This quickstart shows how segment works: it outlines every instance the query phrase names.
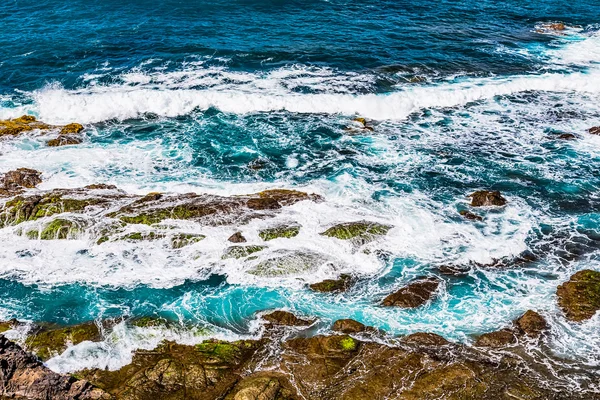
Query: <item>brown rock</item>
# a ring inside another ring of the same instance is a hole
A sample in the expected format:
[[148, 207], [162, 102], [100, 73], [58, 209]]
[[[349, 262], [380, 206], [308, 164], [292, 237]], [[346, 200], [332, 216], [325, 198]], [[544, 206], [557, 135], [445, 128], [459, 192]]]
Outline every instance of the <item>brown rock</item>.
[[499, 191], [492, 191], [480, 190], [482, 191], [477, 191], [468, 196], [472, 198], [471, 202], [471, 206], [475, 207], [486, 206], [502, 206], [506, 204], [506, 200]]
[[426, 303], [435, 293], [439, 285], [439, 280], [435, 278], [421, 278], [414, 281], [407, 286], [394, 293], [391, 294], [384, 299], [382, 303], [383, 306], [393, 306], [407, 308], [416, 308]]
[[295, 394], [295, 390], [283, 374], [279, 374], [271, 372], [261, 372], [242, 379], [225, 398], [225, 400], [294, 400], [299, 398]]
[[316, 320], [311, 320], [303, 319], [296, 317], [293, 313], [281, 310], [278, 310], [264, 315], [261, 317], [273, 325], [292, 326], [307, 326], [312, 324]]
[[42, 182], [41, 176], [41, 172], [32, 169], [24, 168], [19, 168], [19, 169], [12, 171], [7, 172], [4, 177], [2, 181], [3, 185], [7, 189], [11, 187], [18, 186], [26, 188], [34, 188]]
[[469, 211], [466, 210], [462, 210], [458, 213], [466, 219], [470, 220], [483, 221], [483, 218], [480, 216]]
[[548, 325], [545, 319], [538, 313], [529, 309], [528, 311], [514, 322], [518, 330], [524, 334], [530, 337], [535, 338], [539, 337], [542, 333], [548, 329]]
[[587, 131], [591, 134], [598, 135], [600, 135], [600, 126], [596, 126], [591, 128]]
[[81, 132], [84, 128], [81, 124], [76, 123], [72, 123], [62, 127], [60, 133], [62, 135], [77, 134]]
[[475, 346], [496, 348], [505, 347], [512, 344], [516, 343], [516, 338], [513, 332], [509, 329], [503, 329], [503, 330], [487, 333], [480, 336], [475, 342]]
[[234, 243], [243, 243], [247, 242], [246, 238], [243, 236], [241, 232], [236, 232], [228, 238], [228, 241]]
[[582, 270], [573, 275], [569, 280], [561, 285], [557, 289], [558, 303], [569, 320], [577, 322], [589, 319], [600, 309], [600, 272], [589, 270]]
[[471, 269], [471, 268], [467, 266], [451, 265], [441, 265], [437, 268], [439, 272], [440, 273], [444, 275], [457, 276], [461, 276], [468, 275]]
[[68, 135], [62, 135], [58, 137], [47, 142], [47, 146], [54, 147], [56, 147], [68, 145], [76, 145], [82, 143], [83, 141], [80, 137]]
[[114, 185], [102, 184], [94, 184], [83, 187], [86, 189], [95, 190], [114, 190], [118, 188]]
[[332, 325], [332, 330], [340, 332], [347, 334], [358, 333], [366, 331], [367, 327], [363, 324], [357, 321], [350, 319], [342, 319], [334, 322], [333, 327]]
[[559, 139], [564, 140], [573, 140], [577, 138], [574, 134], [568, 133], [563, 133], [558, 136]]
[[412, 344], [422, 345], [429, 346], [440, 346], [450, 344], [445, 338], [437, 334], [421, 332], [417, 332], [402, 338], [402, 342]]

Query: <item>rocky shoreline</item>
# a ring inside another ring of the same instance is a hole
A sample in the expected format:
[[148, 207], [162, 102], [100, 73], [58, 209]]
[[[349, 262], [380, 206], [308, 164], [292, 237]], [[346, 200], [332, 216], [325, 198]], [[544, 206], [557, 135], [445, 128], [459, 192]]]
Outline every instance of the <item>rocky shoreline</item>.
[[[103, 341], [104, 331], [121, 322], [141, 326], [167, 326], [170, 322], [149, 318], [125, 321], [94, 321], [73, 326], [57, 326], [41, 323], [26, 326], [27, 337], [17, 344], [0, 335], [0, 399], [223, 399], [227, 400], [356, 399], [600, 399], [597, 377], [586, 367], [555, 359], [542, 340], [552, 333], [545, 318], [532, 309], [500, 330], [480, 335], [471, 346], [455, 343], [433, 333], [423, 332], [396, 338], [348, 318], [334, 322], [329, 335], [313, 335], [310, 330], [314, 317], [294, 315], [284, 310], [270, 310], [262, 316], [265, 331], [261, 339], [230, 342], [210, 340], [192, 346], [165, 341], [154, 350], [136, 350], [132, 363], [118, 370], [83, 370], [70, 375], [56, 374], [42, 363], [77, 343]], [[285, 189], [273, 189], [241, 196], [155, 193], [131, 195], [111, 185], [97, 184], [75, 189], [37, 190], [43, 173], [32, 169], [22, 168], [5, 173], [0, 179], [0, 228], [10, 228], [29, 240], [68, 240], [86, 235], [94, 246], [117, 241], [134, 242], [164, 240], [174, 252], [207, 239], [205, 235], [174, 229], [164, 221], [192, 221], [202, 226], [231, 225], [234, 229], [251, 220], [273, 218], [286, 207], [302, 202], [324, 202], [320, 195]], [[221, 259], [253, 263], [249, 273], [265, 277], [280, 277], [290, 273], [310, 271], [328, 260], [325, 255], [306, 252], [277, 252], [267, 259], [255, 263], [256, 254], [267, 250], [272, 239], [294, 239], [304, 228], [292, 222], [270, 226], [255, 233], [261, 242], [249, 242], [240, 231], [232, 231]], [[578, 272], [556, 289], [557, 304], [571, 323], [589, 320], [600, 308], [600, 272], [586, 270]], [[359, 220], [321, 227], [321, 237], [344, 241], [357, 251], [387, 235], [393, 226], [374, 221]], [[443, 279], [433, 275], [419, 277], [380, 300], [380, 307], [418, 308], [434, 300]], [[81, 143], [81, 124], [53, 127], [27, 116], [0, 123], [0, 136], [8, 137], [32, 131], [58, 131], [59, 136], [48, 142], [49, 146]], [[458, 212], [464, 218], [479, 224], [485, 217], [473, 211], [503, 207], [510, 201], [497, 191], [481, 190], [467, 195], [470, 209]], [[535, 261], [538, 255], [526, 253], [513, 260], [501, 260], [491, 265], [447, 265], [437, 268], [441, 275], [458, 276], [473, 268], [500, 268]], [[338, 293], [351, 289], [358, 277], [342, 274], [338, 277], [309, 285], [310, 290], [321, 293]], [[0, 334], [25, 325], [16, 320], [0, 322]], [[578, 376], [578, 390], [573, 387], [571, 377]], [[600, 128], [591, 128], [589, 134], [600, 134]]]

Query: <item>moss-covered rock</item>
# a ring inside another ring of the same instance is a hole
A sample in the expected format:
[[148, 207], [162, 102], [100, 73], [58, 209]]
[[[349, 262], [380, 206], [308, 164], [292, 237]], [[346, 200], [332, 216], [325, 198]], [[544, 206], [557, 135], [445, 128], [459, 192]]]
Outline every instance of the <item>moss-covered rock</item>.
[[19, 321], [15, 319], [11, 319], [7, 321], [0, 321], [0, 333], [2, 333], [15, 328], [16, 327], [20, 325]]
[[392, 306], [406, 308], [415, 308], [421, 306], [431, 299], [437, 290], [440, 282], [435, 278], [419, 278], [396, 292], [391, 294], [384, 299], [382, 303], [383, 306]]
[[31, 239], [49, 240], [53, 240], [76, 239], [81, 233], [84, 225], [81, 221], [77, 221], [59, 218], [57, 218], [45, 225], [41, 230], [32, 230], [27, 232], [27, 236]]
[[262, 230], [259, 233], [259, 235], [263, 240], [268, 241], [279, 238], [290, 238], [294, 237], [298, 235], [300, 230], [300, 226], [296, 225], [289, 226], [287, 225], [281, 225], [279, 226]]
[[343, 274], [337, 279], [329, 279], [316, 283], [309, 285], [310, 289], [317, 292], [327, 293], [344, 292], [350, 288], [354, 280], [352, 276], [347, 274]]
[[591, 270], [583, 270], [574, 274], [569, 280], [558, 287], [557, 290], [558, 303], [569, 320], [578, 322], [589, 319], [600, 309], [600, 272]]
[[226, 249], [221, 259], [228, 259], [233, 258], [238, 259], [246, 257], [254, 253], [259, 252], [267, 248], [266, 246], [254, 245], [250, 245], [246, 246], [231, 246]]
[[471, 206], [475, 207], [488, 206], [502, 206], [507, 203], [506, 199], [503, 197], [499, 191], [494, 191], [480, 190], [482, 191], [477, 191], [468, 196], [471, 197]]
[[321, 233], [321, 235], [335, 238], [343, 240], [351, 240], [359, 244], [363, 244], [371, 241], [378, 236], [386, 235], [391, 228], [391, 226], [373, 222], [363, 221], [356, 222], [342, 223], [334, 226]]
[[49, 325], [41, 327], [26, 339], [25, 344], [28, 350], [34, 353], [44, 361], [63, 352], [71, 344], [75, 345], [84, 341], [97, 341], [101, 340], [101, 333], [94, 321], [77, 325], [64, 327]]
[[119, 238], [119, 240], [132, 241], [132, 242], [143, 241], [151, 241], [163, 239], [167, 236], [166, 233], [161, 232], [149, 231], [142, 232], [133, 232], [125, 235]]
[[197, 234], [192, 234], [180, 233], [171, 237], [171, 247], [174, 249], [179, 249], [192, 244], [197, 243], [205, 239], [206, 237], [205, 235]]

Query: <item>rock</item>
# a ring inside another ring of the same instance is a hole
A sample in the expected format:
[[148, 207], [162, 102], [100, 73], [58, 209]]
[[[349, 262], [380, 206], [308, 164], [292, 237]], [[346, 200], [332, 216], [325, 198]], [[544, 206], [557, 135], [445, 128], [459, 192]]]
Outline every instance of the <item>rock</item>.
[[600, 308], [600, 272], [589, 270], [583, 270], [574, 274], [569, 280], [558, 287], [557, 290], [558, 303], [569, 320], [577, 322], [583, 321], [591, 318]]
[[300, 226], [296, 225], [290, 225], [292, 226], [284, 225], [279, 226], [262, 230], [259, 233], [259, 235], [263, 240], [268, 241], [279, 238], [290, 238], [294, 237], [298, 235], [300, 230]]
[[254, 253], [259, 252], [267, 248], [266, 246], [250, 245], [248, 246], [232, 246], [227, 248], [223, 254], [222, 259], [228, 259], [233, 258], [238, 259], [246, 257]]
[[466, 210], [462, 210], [458, 213], [466, 219], [471, 220], [479, 221], [483, 221], [483, 218], [480, 216]]
[[564, 140], [574, 140], [577, 138], [574, 134], [568, 133], [563, 133], [558, 136], [559, 139]]
[[529, 309], [525, 314], [520, 317], [515, 321], [515, 325], [519, 332], [528, 336], [532, 338], [536, 338], [538, 337], [549, 328], [549, 327], [545, 319], [538, 313]]
[[471, 270], [472, 269], [468, 266], [450, 265], [442, 265], [437, 268], [439, 272], [440, 273], [444, 275], [457, 276], [463, 276], [468, 275]]
[[241, 232], [236, 232], [228, 238], [228, 241], [234, 243], [243, 243], [247, 242], [246, 238], [243, 236]]
[[503, 330], [487, 333], [480, 336], [475, 342], [475, 346], [496, 348], [505, 347], [510, 345], [516, 343], [517, 340], [512, 330], [508, 329], [503, 329]]
[[364, 244], [370, 242], [378, 236], [386, 235], [387, 233], [392, 227], [388, 225], [385, 225], [373, 222], [363, 221], [343, 223], [334, 226], [321, 233], [322, 236], [333, 237], [342, 240], [350, 240], [358, 244]]
[[0, 136], [16, 136], [24, 132], [36, 130], [46, 130], [54, 128], [51, 126], [37, 121], [36, 118], [32, 116], [24, 115], [24, 116], [11, 120], [0, 120]]
[[32, 169], [26, 168], [19, 168], [19, 169], [12, 171], [7, 172], [2, 180], [2, 186], [7, 189], [15, 187], [34, 188], [42, 182], [41, 175], [43, 174], [40, 172]]
[[383, 306], [392, 306], [406, 308], [415, 308], [421, 306], [431, 299], [435, 292], [436, 292], [440, 282], [437, 278], [419, 278], [396, 292], [391, 294], [384, 299], [382, 303]]
[[75, 345], [84, 341], [101, 341], [101, 333], [94, 321], [77, 325], [64, 327], [49, 325], [40, 327], [26, 339], [25, 344], [26, 348], [34, 353], [42, 360], [46, 360], [55, 355], [61, 354], [71, 344]]
[[13, 318], [7, 321], [0, 321], [0, 333], [2, 333], [15, 328], [16, 327], [20, 325], [19, 321]]
[[72, 377], [58, 374], [45, 367], [39, 360], [23, 351], [19, 346], [0, 335], [0, 397], [7, 398], [38, 400], [71, 400], [75, 399], [82, 400], [106, 400], [111, 399], [110, 395], [95, 387], [85, 380], [78, 380]]
[[86, 186], [85, 185], [84, 189], [95, 190], [115, 190], [118, 188], [114, 185], [102, 184], [94, 184]]
[[475, 207], [486, 206], [502, 206], [506, 204], [506, 200], [499, 191], [492, 191], [480, 190], [482, 191], [477, 191], [468, 196], [472, 198], [471, 202], [471, 206]]
[[600, 126], [596, 126], [591, 128], [587, 131], [591, 134], [598, 135], [600, 135]]
[[350, 319], [342, 319], [334, 322], [333, 327], [332, 325], [332, 330], [346, 334], [350, 334], [363, 332], [367, 330], [367, 327], [363, 324], [357, 321]]
[[242, 379], [225, 398], [224, 400], [295, 400], [299, 398], [296, 395], [293, 387], [283, 375], [269, 372], [262, 372]]
[[49, 240], [53, 240], [76, 239], [81, 233], [85, 226], [85, 222], [59, 218], [57, 218], [44, 226], [41, 230], [32, 230], [27, 232], [26, 234], [30, 239]]
[[170, 239], [171, 243], [171, 247], [174, 249], [180, 249], [184, 247], [192, 244], [197, 243], [205, 239], [206, 236], [199, 234], [192, 234], [180, 233], [175, 235]]
[[70, 145], [75, 145], [83, 143], [83, 139], [79, 137], [70, 135], [60, 135], [60, 136], [54, 139], [52, 139], [47, 142], [47, 146], [52, 147], [56, 147]]
[[[135, 232], [129, 233], [117, 239], [122, 240], [134, 242], [143, 241], [153, 241], [162, 239], [166, 237], [166, 233], [150, 231], [146, 231], [142, 232]], [[177, 240], [176, 243], [180, 243]]]
[[451, 344], [445, 338], [439, 335], [431, 333], [417, 332], [402, 338], [402, 342], [405, 343], [420, 345], [429, 346], [441, 346]]
[[272, 325], [291, 326], [308, 326], [314, 323], [316, 320], [303, 319], [296, 317], [293, 313], [281, 310], [277, 310], [272, 312], [268, 314], [263, 315], [262, 318]]
[[284, 250], [275, 252], [268, 258], [264, 259], [247, 271], [250, 274], [262, 277], [269, 278], [292, 276], [299, 274], [304, 274], [316, 271], [323, 265], [331, 262], [327, 256], [308, 251], [289, 251]]
[[361, 125], [361, 127], [363, 130], [374, 131], [374, 128], [368, 124], [366, 119], [361, 117], [358, 117], [353, 119], [353, 122], [355, 122]]
[[70, 124], [63, 126], [60, 131], [60, 134], [63, 135], [77, 134], [81, 132], [84, 128], [81, 124], [75, 123], [70, 123]]
[[343, 274], [337, 280], [329, 279], [316, 283], [309, 285], [310, 289], [317, 292], [327, 293], [340, 292], [344, 292], [349, 289], [353, 282], [352, 276]]

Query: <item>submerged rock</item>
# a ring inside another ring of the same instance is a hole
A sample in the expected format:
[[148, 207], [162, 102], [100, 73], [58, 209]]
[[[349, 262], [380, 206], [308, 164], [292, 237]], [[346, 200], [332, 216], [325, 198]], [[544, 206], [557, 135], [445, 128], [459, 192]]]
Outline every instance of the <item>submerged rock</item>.
[[252, 245], [247, 246], [232, 246], [227, 248], [223, 254], [222, 259], [228, 259], [233, 258], [238, 259], [246, 257], [254, 253], [259, 252], [267, 248], [266, 246]]
[[321, 282], [316, 283], [309, 285], [310, 289], [317, 292], [327, 293], [338, 292], [344, 292], [350, 288], [353, 282], [352, 276], [346, 274], [342, 274], [338, 279], [328, 279]]
[[5, 398], [39, 400], [74, 400], [108, 400], [112, 397], [107, 393], [84, 380], [79, 380], [72, 377], [58, 374], [45, 367], [37, 358], [28, 354], [16, 344], [0, 335], [0, 397]]
[[33, 332], [25, 341], [26, 348], [36, 354], [40, 359], [45, 360], [62, 353], [68, 346], [80, 343], [84, 341], [97, 341], [101, 340], [101, 333], [95, 322], [89, 322], [78, 325], [63, 327], [49, 325], [40, 327]]
[[350, 240], [358, 244], [365, 244], [375, 239], [376, 237], [386, 235], [392, 227], [390, 226], [374, 222], [362, 221], [354, 222], [343, 223], [333, 226], [320, 234], [324, 236], [336, 238], [342, 240]]
[[583, 270], [574, 274], [569, 280], [558, 287], [557, 290], [558, 303], [569, 320], [577, 322], [586, 320], [592, 318], [597, 311], [600, 310], [600, 272], [589, 270]]
[[259, 233], [259, 235], [263, 240], [268, 241], [279, 238], [290, 238], [294, 237], [298, 235], [300, 230], [300, 226], [296, 225], [281, 225], [279, 226], [262, 230]]
[[499, 191], [492, 191], [480, 190], [482, 191], [477, 191], [468, 196], [471, 197], [471, 206], [475, 207], [486, 206], [502, 206], [507, 203], [506, 199], [503, 197]]
[[469, 211], [465, 210], [462, 210], [458, 213], [466, 219], [471, 220], [479, 221], [483, 221], [483, 218], [480, 216]]
[[392, 306], [406, 308], [415, 308], [421, 306], [431, 299], [437, 290], [440, 282], [437, 278], [419, 278], [396, 292], [389, 295], [382, 302], [382, 306]]
[[289, 326], [309, 326], [315, 322], [314, 318], [313, 320], [304, 319], [297, 317], [292, 313], [287, 311], [282, 310], [278, 310], [264, 315], [261, 317], [270, 324], [274, 325]]
[[247, 271], [250, 274], [269, 278], [290, 276], [298, 274], [302, 274], [318, 270], [322, 265], [332, 262], [325, 256], [317, 253], [306, 251], [280, 251], [274, 252], [271, 257], [261, 261]]
[[243, 236], [241, 232], [236, 232], [228, 238], [228, 241], [234, 243], [243, 243], [247, 242], [246, 238]]

